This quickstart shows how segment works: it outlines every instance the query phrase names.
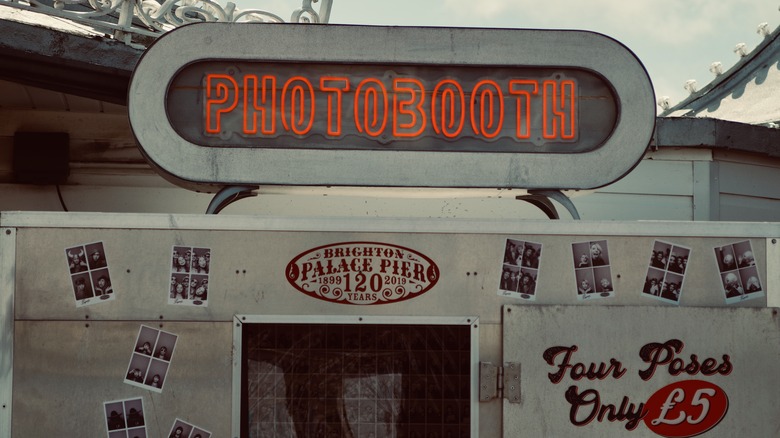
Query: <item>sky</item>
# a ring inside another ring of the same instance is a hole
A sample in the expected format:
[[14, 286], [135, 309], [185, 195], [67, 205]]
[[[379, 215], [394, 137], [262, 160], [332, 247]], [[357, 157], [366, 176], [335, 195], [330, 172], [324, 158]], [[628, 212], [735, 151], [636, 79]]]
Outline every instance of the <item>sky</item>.
[[[757, 31], [759, 24], [766, 22], [772, 32], [780, 23], [780, 0], [547, 0], [534, 2], [526, 0], [331, 0], [332, 5], [329, 23], [405, 26], [433, 26], [588, 30], [606, 35], [619, 41], [633, 51], [648, 71], [657, 97], [668, 96], [673, 106], [689, 95], [683, 86], [688, 79], [695, 79], [700, 90], [716, 77], [708, 70], [713, 62], [721, 62], [725, 72], [739, 60], [733, 49], [740, 43], [745, 43], [749, 52], [764, 39]], [[240, 9], [267, 8], [287, 20], [301, 0], [240, 0], [236, 3]], [[323, 0], [312, 4], [316, 11]]]

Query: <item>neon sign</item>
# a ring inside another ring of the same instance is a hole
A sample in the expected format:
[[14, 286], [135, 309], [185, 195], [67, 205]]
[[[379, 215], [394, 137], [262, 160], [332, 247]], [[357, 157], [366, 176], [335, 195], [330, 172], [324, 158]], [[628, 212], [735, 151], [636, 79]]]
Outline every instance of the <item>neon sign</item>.
[[[224, 74], [205, 74], [205, 131], [208, 136], [222, 134], [221, 119], [237, 110], [242, 111], [243, 121], [240, 135], [276, 135], [278, 128], [301, 137], [311, 133], [315, 116], [326, 117], [326, 136], [331, 137], [342, 137], [343, 125], [351, 115], [356, 131], [369, 137], [376, 138], [386, 135], [390, 124], [392, 137], [397, 139], [419, 137], [428, 127], [428, 120], [436, 133], [451, 139], [459, 136], [465, 127], [467, 115], [474, 135], [490, 139], [499, 135], [505, 122], [504, 93], [514, 97], [517, 107], [514, 123], [516, 139], [530, 139], [531, 109], [531, 97], [541, 96], [545, 111], [541, 115], [543, 122], [542, 137], [546, 140], [559, 140], [570, 141], [576, 139], [576, 82], [572, 80], [543, 80], [512, 79], [505, 90], [494, 80], [480, 80], [470, 91], [468, 100], [461, 84], [454, 79], [442, 79], [430, 92], [417, 78], [394, 78], [388, 86], [376, 77], [365, 78], [355, 87], [347, 76], [323, 76], [314, 81], [302, 76], [291, 77], [277, 88], [277, 77], [273, 75], [244, 75], [241, 87], [232, 76]], [[344, 95], [352, 91], [354, 86], [352, 111], [345, 111]], [[325, 102], [325, 116], [317, 113], [317, 103], [322, 98]], [[277, 114], [281, 120], [282, 127], [276, 126]], [[258, 132], [258, 116], [263, 128]]]
[[628, 173], [641, 159], [651, 139], [655, 123], [654, 93], [645, 68], [625, 46], [603, 35], [581, 31], [360, 26], [321, 26], [197, 23], [169, 31], [146, 50], [132, 75], [128, 97], [130, 125], [145, 157], [166, 178], [189, 189], [212, 192], [229, 185], [430, 187], [446, 188], [590, 189], [610, 184]]
[[292, 64], [202, 62], [188, 66], [175, 77], [169, 90], [168, 115], [175, 129], [186, 139], [202, 146], [267, 147], [312, 147], [312, 143], [349, 149], [376, 149], [437, 150], [444, 146], [463, 151], [535, 152], [581, 152], [593, 149], [605, 141], [617, 121], [617, 110], [609, 87], [598, 75], [575, 69], [448, 69], [416, 66], [324, 65], [311, 66]]

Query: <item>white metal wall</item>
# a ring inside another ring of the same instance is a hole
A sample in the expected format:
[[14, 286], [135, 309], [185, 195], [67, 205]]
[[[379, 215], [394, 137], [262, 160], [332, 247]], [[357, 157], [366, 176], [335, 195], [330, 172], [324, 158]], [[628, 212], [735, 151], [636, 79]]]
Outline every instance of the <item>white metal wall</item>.
[[[780, 161], [737, 153], [725, 154], [705, 148], [663, 148], [657, 151], [649, 151], [636, 168], [620, 181], [592, 191], [567, 192], [584, 220], [645, 220], [780, 221], [780, 196], [773, 181], [780, 181]], [[259, 196], [241, 200], [227, 207], [221, 214], [248, 214], [264, 216], [387, 217], [496, 219], [545, 219], [545, 215], [536, 208], [514, 198], [526, 192], [515, 190], [485, 190], [439, 191], [407, 189], [355, 188], [350, 189], [262, 187]], [[63, 202], [71, 212], [88, 212], [203, 214], [206, 210], [213, 195], [188, 191], [171, 185], [144, 165], [114, 165], [81, 163], [72, 167], [69, 182], [60, 186]], [[56, 187], [7, 184], [0, 184], [0, 208], [4, 211], [62, 211]], [[563, 207], [554, 202], [562, 218], [570, 217]], [[0, 175], [6, 162], [0, 159]]]
[[[659, 239], [692, 248], [681, 307], [726, 307], [712, 248], [749, 238], [768, 296], [729, 306], [765, 308], [768, 303], [777, 303], [778, 277], [776, 239], [780, 234], [780, 225], [774, 223], [563, 221], [530, 221], [320, 218], [178, 215], [137, 215], [54, 213], [2, 213], [0, 223], [9, 234], [3, 234], [2, 270], [4, 325], [0, 368], [3, 389], [3, 415], [10, 419], [0, 436], [19, 436], [52, 435], [62, 431], [63, 424], [77, 428], [81, 436], [99, 436], [105, 432], [101, 410], [102, 402], [132, 396], [144, 396], [153, 433], [165, 434], [175, 417], [195, 419], [218, 436], [230, 436], [231, 406], [232, 320], [234, 315], [458, 316], [473, 315], [480, 317], [479, 361], [502, 363], [501, 340], [502, 307], [508, 304], [530, 305], [599, 306], [604, 305], [670, 307], [640, 294], [653, 241]], [[382, 242], [409, 247], [431, 258], [440, 267], [441, 279], [432, 290], [412, 300], [376, 306], [341, 305], [307, 297], [285, 281], [285, 266], [294, 257], [314, 247], [348, 241]], [[162, 394], [143, 391], [122, 382], [140, 323], [180, 335], [169, 379]], [[178, 244], [212, 248], [211, 296], [207, 308], [167, 305], [171, 248]], [[84, 307], [75, 307], [64, 250], [74, 244], [103, 241], [117, 299]], [[571, 258], [571, 242], [608, 240], [616, 293], [614, 298], [585, 302], [577, 301]], [[543, 243], [543, 254], [539, 271], [538, 298], [533, 304], [497, 294], [505, 243], [508, 238]], [[496, 401], [479, 405], [481, 437], [499, 436], [501, 403]], [[60, 420], [44, 418], [55, 411], [61, 414]]]

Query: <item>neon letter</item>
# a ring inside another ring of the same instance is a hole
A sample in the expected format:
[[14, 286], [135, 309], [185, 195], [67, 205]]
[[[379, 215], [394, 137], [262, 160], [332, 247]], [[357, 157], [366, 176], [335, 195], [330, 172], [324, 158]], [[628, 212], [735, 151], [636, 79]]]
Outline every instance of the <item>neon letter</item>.
[[463, 89], [459, 83], [450, 79], [446, 79], [439, 82], [434, 89], [431, 98], [431, 118], [434, 130], [437, 134], [441, 134], [448, 138], [455, 138], [460, 134], [463, 128], [465, 120], [465, 99]]
[[[315, 112], [315, 100], [314, 89], [310, 81], [304, 77], [294, 76], [289, 79], [285, 84], [282, 90], [281, 108], [282, 122], [285, 130], [290, 131], [297, 135], [304, 135], [309, 132], [313, 124]], [[290, 122], [288, 123], [287, 118], [288, 114], [286, 108], [289, 99], [289, 114]], [[309, 101], [308, 115], [307, 111], [306, 103], [307, 97]]]
[[258, 113], [260, 113], [261, 123], [261, 133], [264, 135], [271, 135], [275, 134], [276, 128], [275, 122], [276, 108], [276, 76], [266, 75], [262, 77], [262, 83], [259, 97], [258, 93], [257, 75], [247, 75], [244, 79], [244, 107], [243, 130], [244, 134], [253, 135], [258, 133], [257, 123]]
[[383, 84], [376, 78], [367, 78], [360, 83], [356, 89], [355, 94], [354, 114], [356, 127], [359, 132], [364, 133], [372, 137], [378, 137], [384, 130], [386, 126], [388, 114], [388, 100], [387, 91]]
[[517, 113], [516, 124], [516, 137], [519, 139], [527, 139], [531, 137], [531, 95], [538, 95], [538, 81], [534, 80], [525, 80], [517, 79], [509, 81], [509, 93], [518, 96], [516, 109]]
[[[504, 116], [504, 109], [503, 94], [497, 83], [491, 80], [481, 80], [473, 87], [470, 106], [471, 114], [471, 122], [472, 128], [477, 135], [481, 135], [488, 139], [495, 138], [499, 133], [502, 128]], [[496, 118], [496, 111], [499, 112]]]
[[[550, 139], [572, 140], [576, 138], [576, 83], [572, 80], [565, 80], [560, 82], [560, 102], [557, 96], [559, 90], [557, 81], [552, 80], [545, 80], [543, 83], [544, 97], [543, 104], [543, 138]], [[560, 119], [560, 135], [558, 132], [558, 122]], [[552, 117], [552, 121], [548, 120]]]
[[[337, 137], [341, 135], [342, 123], [342, 98], [343, 92], [349, 91], [349, 80], [345, 77], [322, 77], [320, 80], [320, 90], [328, 92], [327, 99], [327, 135]], [[335, 96], [335, 105], [333, 101]]]
[[[397, 78], [393, 80], [393, 116], [394, 120], [393, 127], [393, 135], [396, 137], [414, 137], [420, 135], [426, 127], [427, 122], [423, 106], [425, 98], [425, 90], [423, 85], [418, 79], [402, 78]], [[400, 94], [402, 93], [410, 97], [407, 99], [401, 99]], [[409, 121], [404, 123], [400, 120], [402, 116]]]
[[238, 103], [238, 86], [236, 81], [231, 76], [224, 74], [206, 74], [206, 95], [205, 109], [206, 125], [205, 130], [207, 134], [219, 134], [221, 131], [221, 114], [230, 112], [235, 109]]

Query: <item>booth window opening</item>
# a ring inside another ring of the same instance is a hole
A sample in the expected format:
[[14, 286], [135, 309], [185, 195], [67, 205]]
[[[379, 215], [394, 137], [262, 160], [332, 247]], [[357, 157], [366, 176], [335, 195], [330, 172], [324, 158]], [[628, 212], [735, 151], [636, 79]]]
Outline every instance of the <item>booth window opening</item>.
[[470, 325], [416, 324], [407, 325], [385, 324], [344, 324], [244, 323], [241, 331], [241, 435], [245, 437], [345, 437], [470, 436], [471, 426], [472, 332]]

